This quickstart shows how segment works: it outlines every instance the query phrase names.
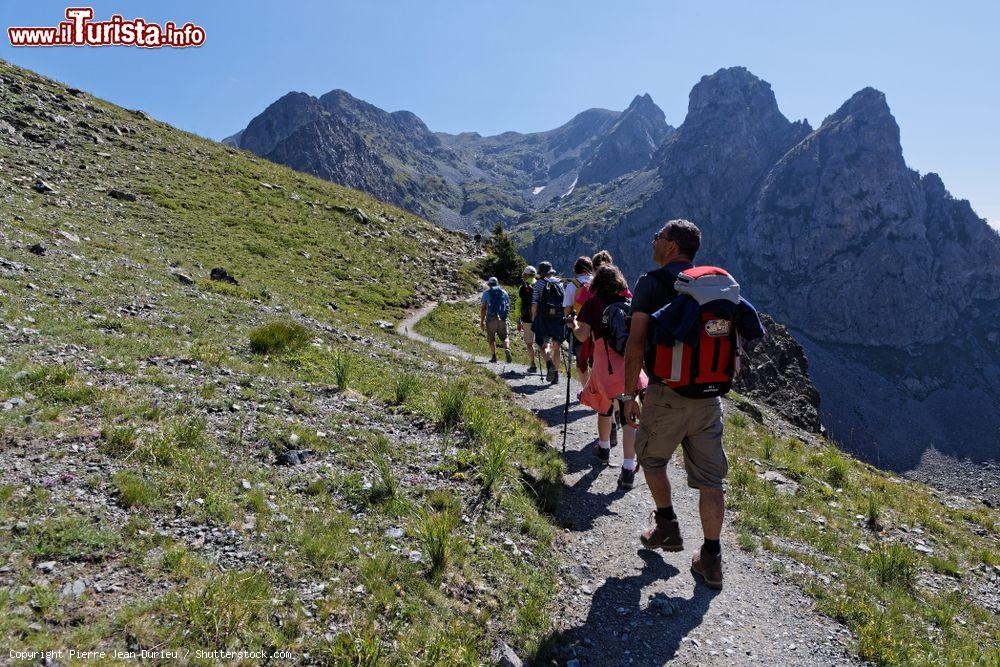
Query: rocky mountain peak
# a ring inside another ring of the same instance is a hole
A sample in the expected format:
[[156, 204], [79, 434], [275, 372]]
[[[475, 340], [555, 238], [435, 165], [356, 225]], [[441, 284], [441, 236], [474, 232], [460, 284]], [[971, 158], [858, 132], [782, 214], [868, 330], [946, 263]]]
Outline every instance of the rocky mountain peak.
[[824, 120], [819, 130], [831, 134], [850, 135], [857, 144], [867, 148], [878, 147], [880, 151], [895, 154], [902, 162], [902, 150], [900, 142], [900, 130], [883, 93], [868, 86], [851, 96], [839, 109]]
[[645, 168], [653, 155], [664, 139], [673, 129], [666, 122], [664, 113], [653, 101], [649, 93], [642, 95], [637, 95], [601, 139], [594, 153], [581, 169], [578, 182], [582, 185], [600, 182], [607, 182], [629, 172]]
[[721, 114], [729, 115], [734, 114], [760, 116], [781, 115], [770, 84], [760, 79], [743, 67], [722, 68], [711, 75], [704, 76], [693, 88], [689, 96], [688, 116], [685, 122], [698, 119], [703, 116], [715, 117]]
[[242, 133], [239, 140], [240, 147], [260, 155], [267, 155], [282, 141], [302, 126], [317, 119], [324, 112], [319, 100], [305, 93], [292, 91], [286, 94], [267, 107], [261, 114], [253, 119]]
[[663, 112], [655, 103], [649, 93], [635, 96], [626, 109], [624, 113], [635, 112], [646, 114], [658, 115], [662, 116]]

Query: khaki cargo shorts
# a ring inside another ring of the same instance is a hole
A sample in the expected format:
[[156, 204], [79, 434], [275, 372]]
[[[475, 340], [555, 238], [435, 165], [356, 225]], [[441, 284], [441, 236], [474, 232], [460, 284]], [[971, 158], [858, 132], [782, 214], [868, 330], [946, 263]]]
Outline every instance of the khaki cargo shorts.
[[489, 343], [495, 343], [496, 338], [498, 335], [501, 341], [506, 341], [508, 337], [507, 323], [506, 319], [502, 319], [497, 316], [491, 316], [486, 323], [486, 330]]
[[663, 469], [678, 446], [682, 445], [689, 486], [693, 488], [710, 488], [721, 489], [728, 470], [728, 461], [722, 445], [723, 429], [721, 399], [692, 399], [683, 397], [664, 385], [651, 383], [646, 390], [635, 445], [638, 461], [646, 469]]
[[535, 336], [532, 330], [532, 323], [528, 322], [522, 322], [524, 344], [529, 348], [533, 347], [535, 340]]

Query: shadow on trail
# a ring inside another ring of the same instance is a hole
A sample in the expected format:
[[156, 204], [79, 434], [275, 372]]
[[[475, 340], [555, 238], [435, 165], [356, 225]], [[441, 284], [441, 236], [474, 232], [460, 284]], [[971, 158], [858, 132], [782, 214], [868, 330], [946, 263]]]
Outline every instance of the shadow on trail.
[[[546, 390], [551, 386], [549, 383], [540, 381], [536, 378], [533, 380], [529, 375], [524, 382], [515, 384], [513, 381], [509, 383], [510, 388], [515, 394], [528, 396]], [[510, 375], [505, 374], [504, 378], [513, 377], [519, 375], [515, 373]]]
[[[543, 422], [551, 426], [561, 428], [563, 423], [565, 411], [565, 405], [562, 401], [556, 405], [546, 408], [538, 410], [536, 414]], [[578, 404], [571, 404], [568, 415], [568, 423], [571, 427], [578, 420], [588, 417], [593, 417], [594, 411], [588, 407]], [[595, 422], [595, 437], [596, 435], [596, 420]], [[561, 433], [559, 436], [561, 443]]]
[[626, 663], [649, 665], [663, 665], [675, 656], [684, 637], [699, 626], [717, 592], [708, 588], [699, 580], [690, 599], [658, 593], [651, 596], [644, 608], [642, 602], [644, 589], [658, 581], [669, 579], [681, 573], [676, 567], [665, 562], [658, 552], [640, 549], [637, 554], [644, 562], [642, 570], [633, 576], [608, 578], [593, 594], [587, 619], [580, 625], [549, 635], [529, 664], [544, 664], [554, 659], [561, 661], [577, 656], [586, 665], [614, 665]]

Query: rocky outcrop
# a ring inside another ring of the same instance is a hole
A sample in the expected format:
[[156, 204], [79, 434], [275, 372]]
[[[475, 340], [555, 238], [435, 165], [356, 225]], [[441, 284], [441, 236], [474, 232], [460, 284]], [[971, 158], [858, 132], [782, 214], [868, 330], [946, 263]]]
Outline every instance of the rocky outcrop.
[[822, 427], [819, 413], [820, 395], [809, 376], [809, 363], [804, 350], [783, 325], [776, 323], [769, 315], [760, 314], [766, 333], [765, 339], [747, 356], [744, 371], [738, 376], [734, 389], [769, 406], [791, 423], [812, 432], [820, 432]]
[[606, 183], [626, 173], [645, 168], [665, 138], [673, 129], [666, 123], [664, 114], [649, 95], [636, 96], [636, 97], [601, 140], [594, 153], [579, 171], [578, 185], [588, 185], [594, 183]]

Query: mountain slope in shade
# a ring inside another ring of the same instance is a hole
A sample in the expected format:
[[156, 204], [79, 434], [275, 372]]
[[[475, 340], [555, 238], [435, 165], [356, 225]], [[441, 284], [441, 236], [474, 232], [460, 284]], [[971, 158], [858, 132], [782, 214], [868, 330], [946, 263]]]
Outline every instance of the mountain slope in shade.
[[858, 92], [814, 131], [805, 122], [791, 123], [780, 113], [769, 85], [742, 68], [731, 68], [702, 79], [692, 90], [686, 121], [664, 141], [648, 168], [604, 186], [579, 190], [551, 209], [531, 215], [515, 230], [527, 256], [533, 260], [552, 257], [558, 266], [567, 267], [582, 247], [609, 247], [633, 279], [650, 267], [651, 237], [667, 218], [685, 217], [696, 221], [705, 233], [700, 261], [731, 267], [754, 302], [797, 333], [810, 355], [810, 368], [823, 399], [823, 416], [834, 437], [869, 459], [926, 477], [950, 476], [952, 485], [996, 486], [996, 470], [973, 464], [971, 476], [945, 469], [940, 454], [982, 462], [997, 459], [1000, 450], [1000, 273], [1000, 238], [965, 202], [952, 199], [937, 174], [920, 175], [906, 166], [900, 145], [899, 129], [881, 92], [868, 88]]

